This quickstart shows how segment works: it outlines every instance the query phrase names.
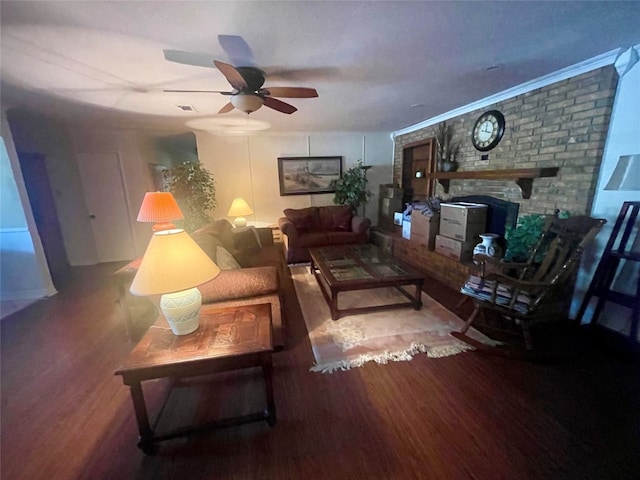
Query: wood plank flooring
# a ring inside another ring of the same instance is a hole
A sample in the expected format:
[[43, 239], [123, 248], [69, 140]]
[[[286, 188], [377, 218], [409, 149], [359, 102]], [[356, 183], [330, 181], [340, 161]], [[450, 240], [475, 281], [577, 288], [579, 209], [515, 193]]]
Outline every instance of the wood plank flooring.
[[[113, 373], [134, 346], [126, 338], [119, 314], [116, 290], [110, 275], [119, 264], [73, 268], [73, 278], [64, 292], [1, 320], [1, 475], [2, 480], [133, 479], [488, 479], [640, 479], [640, 378], [637, 361], [604, 348], [589, 337], [580, 335], [570, 356], [542, 363], [527, 362], [470, 352], [436, 360], [419, 354], [413, 361], [379, 365], [372, 363], [350, 371], [324, 375], [307, 371], [314, 361], [299, 308], [290, 287], [285, 300], [288, 347], [274, 355], [274, 387], [279, 422], [272, 428], [261, 422], [162, 443], [156, 456], [146, 457], [136, 447], [137, 433], [129, 391]], [[263, 388], [257, 373], [251, 370], [214, 377], [214, 382], [186, 385], [174, 390], [165, 409], [164, 420], [172, 424], [250, 410], [262, 401]], [[451, 309], [459, 299], [458, 294], [434, 281], [428, 281], [425, 290]], [[158, 409], [169, 386], [161, 381], [146, 385], [145, 395], [153, 409]]]

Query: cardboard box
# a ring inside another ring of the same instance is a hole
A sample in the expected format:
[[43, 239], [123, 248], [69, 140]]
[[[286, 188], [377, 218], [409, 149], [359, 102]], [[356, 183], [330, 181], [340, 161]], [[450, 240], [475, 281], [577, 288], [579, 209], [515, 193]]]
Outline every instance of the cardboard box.
[[472, 260], [473, 254], [473, 250], [477, 242], [463, 242], [441, 235], [436, 235], [435, 242], [435, 252], [458, 261], [468, 261]]
[[403, 219], [403, 213], [401, 212], [394, 212], [393, 216], [395, 225], [402, 225]]
[[411, 240], [419, 243], [425, 246], [430, 250], [434, 250], [435, 246], [435, 238], [439, 231], [440, 217], [439, 213], [430, 217], [422, 214], [420, 212], [414, 211], [411, 215]]
[[411, 237], [411, 222], [404, 220], [402, 223], [402, 237], [406, 239], [410, 239]]
[[480, 243], [479, 234], [486, 233], [486, 229], [487, 205], [474, 203], [458, 202], [453, 203], [442, 203], [441, 205], [439, 234], [443, 236], [458, 240], [467, 243], [471, 242]]

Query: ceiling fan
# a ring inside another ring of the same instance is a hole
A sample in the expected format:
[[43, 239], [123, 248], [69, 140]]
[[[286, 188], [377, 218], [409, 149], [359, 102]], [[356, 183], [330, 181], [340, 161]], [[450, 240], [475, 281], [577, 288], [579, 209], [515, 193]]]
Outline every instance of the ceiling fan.
[[230, 101], [219, 110], [218, 114], [230, 112], [235, 108], [248, 114], [258, 110], [263, 105], [283, 113], [290, 114], [296, 112], [297, 108], [274, 97], [295, 98], [311, 98], [318, 97], [318, 93], [314, 88], [298, 87], [263, 87], [265, 80], [265, 72], [255, 67], [237, 67], [214, 59], [214, 64], [222, 73], [233, 88], [233, 91], [195, 90], [186, 90], [166, 89], [165, 92], [178, 93], [217, 93], [230, 96]]

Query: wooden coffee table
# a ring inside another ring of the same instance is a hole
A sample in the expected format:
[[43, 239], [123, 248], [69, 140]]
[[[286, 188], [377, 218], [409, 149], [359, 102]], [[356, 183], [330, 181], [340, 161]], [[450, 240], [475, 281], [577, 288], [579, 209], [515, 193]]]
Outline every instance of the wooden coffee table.
[[[248, 306], [225, 308], [202, 307], [199, 328], [189, 335], [175, 336], [171, 331], [164, 317], [160, 316], [132, 351], [126, 364], [115, 372], [130, 389], [140, 436], [138, 446], [146, 453], [154, 453], [156, 442], [196, 433], [206, 429], [264, 420], [271, 426], [277, 421], [272, 384], [272, 348], [270, 304]], [[161, 378], [178, 379], [258, 366], [262, 368], [266, 394], [266, 410], [239, 417], [221, 420], [202, 425], [184, 428], [157, 436], [154, 430], [160, 420], [159, 415], [152, 429], [141, 385], [142, 381]]]
[[[412, 307], [418, 310], [422, 307], [421, 293], [424, 282], [424, 275], [373, 245], [369, 244], [320, 247], [309, 249], [311, 260], [311, 271], [315, 276], [325, 299], [329, 305], [332, 319], [336, 320], [346, 315], [403, 307]], [[410, 301], [385, 305], [367, 306], [345, 309], [338, 309], [338, 294], [341, 292], [379, 288], [394, 287]], [[415, 295], [410, 295], [402, 286], [415, 286]]]

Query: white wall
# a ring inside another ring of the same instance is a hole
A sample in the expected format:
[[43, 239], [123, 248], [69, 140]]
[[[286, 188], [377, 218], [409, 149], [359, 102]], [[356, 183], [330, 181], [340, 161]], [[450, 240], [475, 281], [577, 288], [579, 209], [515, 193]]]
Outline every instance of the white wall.
[[[608, 221], [596, 240], [594, 247], [587, 252], [578, 279], [572, 310], [575, 316], [590, 282], [602, 252], [609, 238], [613, 226], [624, 201], [640, 201], [640, 191], [608, 191], [604, 189], [621, 155], [640, 154], [640, 64], [637, 60], [640, 52], [640, 44], [620, 55], [616, 67], [620, 76], [614, 104], [593, 206], [591, 213], [593, 217], [604, 218]], [[614, 304], [608, 304], [599, 321], [615, 330], [628, 331], [630, 324], [630, 316], [631, 310]], [[621, 278], [614, 282], [615, 289], [633, 295], [638, 276], [638, 262], [629, 262], [628, 266], [623, 268]], [[592, 305], [585, 315], [583, 322], [589, 321], [593, 312], [593, 300]], [[636, 247], [640, 252], [640, 246], [636, 237]], [[637, 226], [635, 234], [639, 235]]]
[[3, 302], [2, 317], [7, 313], [5, 303], [15, 306], [16, 301], [23, 306], [38, 298], [54, 295], [56, 291], [48, 270], [42, 246], [29, 204], [13, 140], [4, 111], [1, 120], [0, 157], [0, 202], [2, 211], [0, 217], [0, 298]]
[[[122, 174], [129, 217], [128, 219], [133, 236], [134, 248], [137, 256], [143, 255], [152, 233], [150, 224], [137, 222], [136, 220], [145, 192], [155, 190], [149, 165], [153, 162], [152, 142], [145, 136], [133, 130], [114, 131], [73, 129], [70, 133], [75, 154], [82, 154], [116, 153], [121, 160]], [[97, 256], [87, 260], [89, 264], [97, 263]], [[84, 189], [92, 187], [89, 185], [83, 185]]]
[[376, 224], [378, 207], [378, 184], [392, 182], [393, 144], [389, 133], [319, 133], [297, 134], [266, 134], [254, 136], [217, 136], [202, 132], [196, 132], [199, 159], [213, 175], [216, 182], [216, 197], [219, 207], [211, 214], [215, 219], [225, 218], [233, 198], [240, 195], [251, 205], [255, 213], [248, 221], [275, 223], [283, 214], [284, 208], [299, 208], [332, 204], [333, 194], [279, 196], [278, 157], [289, 156], [343, 156], [343, 170], [353, 167], [360, 158], [365, 165], [373, 165], [367, 174], [369, 189], [373, 194], [366, 208], [365, 214]]

